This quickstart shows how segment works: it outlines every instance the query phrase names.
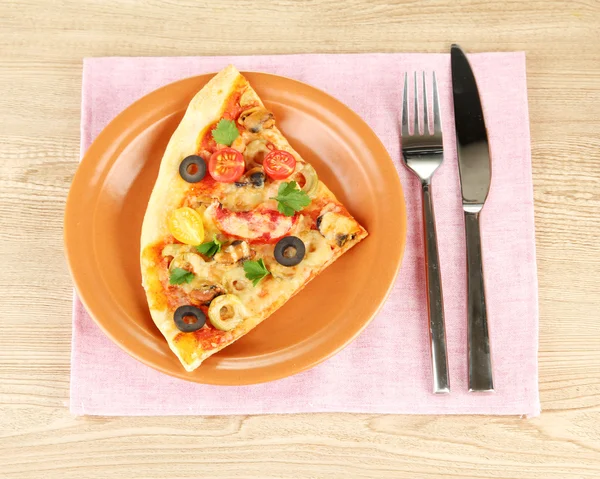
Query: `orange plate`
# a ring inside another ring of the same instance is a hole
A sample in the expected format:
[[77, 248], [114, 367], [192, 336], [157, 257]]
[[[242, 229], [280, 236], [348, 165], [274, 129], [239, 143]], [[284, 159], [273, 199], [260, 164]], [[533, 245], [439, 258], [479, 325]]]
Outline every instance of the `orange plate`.
[[330, 357], [352, 341], [370, 322], [388, 295], [401, 262], [406, 236], [406, 212], [400, 181], [392, 161], [381, 142], [363, 120], [343, 104], [321, 91], [291, 79], [263, 73], [244, 73], [266, 105], [275, 114], [279, 127], [294, 148], [315, 167], [320, 177], [368, 231], [368, 237], [344, 255], [271, 317], [237, 342], [207, 359], [195, 372], [186, 372], [151, 319], [141, 281], [139, 258], [139, 241], [142, 221], [165, 147], [192, 98], [214, 75], [202, 75], [170, 84], [147, 95], [123, 111], [102, 131], [85, 155], [74, 178], [67, 202], [65, 218], [65, 244], [69, 264], [79, 296], [98, 325], [117, 345], [142, 362], [169, 375], [200, 383], [226, 385], [253, 384], [282, 378], [310, 368]]

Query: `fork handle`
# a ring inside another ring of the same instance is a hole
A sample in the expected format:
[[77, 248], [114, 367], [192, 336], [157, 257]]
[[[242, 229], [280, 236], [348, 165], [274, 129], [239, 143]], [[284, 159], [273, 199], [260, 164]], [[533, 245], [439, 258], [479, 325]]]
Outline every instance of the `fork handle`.
[[467, 255], [468, 329], [469, 391], [493, 391], [494, 389], [486, 304], [483, 270], [479, 216], [478, 212], [465, 212], [466, 249]]
[[439, 264], [439, 259], [435, 219], [430, 182], [426, 181], [422, 183], [423, 202], [423, 218], [425, 245], [426, 278], [428, 297], [428, 310], [433, 379], [433, 393], [450, 393], [450, 387], [447, 356], [442, 287]]

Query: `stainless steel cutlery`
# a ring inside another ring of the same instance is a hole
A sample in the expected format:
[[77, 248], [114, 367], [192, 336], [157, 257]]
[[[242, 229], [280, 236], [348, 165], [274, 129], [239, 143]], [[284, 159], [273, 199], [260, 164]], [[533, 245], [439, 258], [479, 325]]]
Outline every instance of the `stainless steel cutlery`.
[[432, 199], [432, 177], [443, 160], [443, 149], [440, 108], [435, 74], [433, 74], [433, 117], [430, 125], [427, 101], [425, 72], [422, 77], [423, 91], [422, 125], [423, 134], [420, 133], [419, 113], [421, 106], [419, 100], [417, 75], [415, 71], [414, 78], [414, 113], [412, 117], [413, 133], [409, 132], [409, 100], [408, 75], [405, 74], [404, 83], [401, 136], [402, 140], [402, 154], [405, 164], [420, 180], [422, 189], [423, 219], [425, 242], [426, 277], [428, 296], [428, 308], [434, 393], [450, 393], [450, 388], [444, 316], [443, 299], [434, 211]]
[[[466, 235], [467, 267], [467, 311], [469, 391], [493, 391], [494, 387], [483, 270], [479, 216], [487, 198], [491, 180], [491, 169], [487, 133], [477, 85], [470, 65], [465, 54], [458, 45], [452, 45], [451, 56], [452, 82], [458, 159]], [[409, 75], [404, 75], [401, 130], [402, 156], [406, 165], [419, 179], [421, 184], [425, 251], [425, 264], [428, 301], [428, 311], [434, 393], [450, 393], [450, 387], [446, 341], [442, 285], [440, 273], [434, 209], [432, 199], [432, 177], [444, 159], [439, 98], [435, 73], [432, 77], [432, 88], [433, 116], [429, 115], [426, 73], [422, 74], [422, 97], [418, 93], [418, 74], [414, 72], [413, 114], [410, 114]]]
[[486, 127], [477, 85], [470, 64], [465, 54], [458, 45], [451, 45], [451, 59], [453, 94], [458, 157], [465, 225], [467, 260], [467, 289], [468, 315], [467, 319], [468, 339], [469, 391], [493, 391], [494, 389], [484, 282], [479, 216], [487, 197], [491, 180], [491, 171], [489, 149]]

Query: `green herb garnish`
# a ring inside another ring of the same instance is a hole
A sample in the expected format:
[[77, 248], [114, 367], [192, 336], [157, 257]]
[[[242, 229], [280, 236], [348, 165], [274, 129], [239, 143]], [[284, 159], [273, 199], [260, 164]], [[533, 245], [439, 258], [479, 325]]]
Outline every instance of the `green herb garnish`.
[[270, 198], [278, 201], [278, 211], [287, 216], [293, 216], [296, 212], [300, 211], [305, 207], [309, 205], [311, 201], [308, 195], [300, 189], [297, 189], [297, 184], [294, 180], [289, 182], [285, 182], [281, 184], [278, 190], [278, 196]]
[[257, 261], [246, 261], [243, 266], [244, 270], [246, 274], [246, 278], [252, 281], [255, 287], [262, 279], [270, 274], [264, 263], [262, 258]]
[[177, 285], [185, 283], [190, 283], [194, 278], [194, 273], [182, 268], [174, 268], [171, 272], [169, 281], [171, 285]]
[[218, 240], [216, 235], [213, 240], [209, 242], [206, 242], [200, 245], [196, 246], [196, 250], [201, 253], [209, 257], [212, 257], [220, 251], [222, 243]]
[[221, 119], [217, 124], [215, 129], [212, 130], [212, 135], [215, 141], [219, 144], [230, 146], [233, 142], [239, 135], [239, 132], [236, 126], [234, 121], [231, 120]]

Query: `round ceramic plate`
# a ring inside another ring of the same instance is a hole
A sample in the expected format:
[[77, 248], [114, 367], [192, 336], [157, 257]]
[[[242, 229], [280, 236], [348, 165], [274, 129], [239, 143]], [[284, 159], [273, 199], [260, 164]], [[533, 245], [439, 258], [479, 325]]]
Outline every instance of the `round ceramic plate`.
[[286, 78], [263, 73], [243, 73], [275, 116], [279, 127], [294, 148], [315, 167], [320, 177], [367, 230], [369, 235], [316, 278], [299, 294], [247, 335], [208, 359], [194, 372], [186, 372], [151, 319], [141, 281], [139, 258], [139, 241], [142, 221], [163, 153], [190, 100], [213, 75], [204, 75], [179, 81], [152, 92], [127, 108], [106, 127], [87, 151], [74, 178], [67, 202], [65, 218], [65, 245], [69, 264], [79, 296], [95, 321], [116, 344], [138, 360], [169, 375], [201, 383], [227, 385], [253, 384], [282, 378], [310, 368], [338, 352], [358, 335], [376, 314], [389, 292], [400, 265], [405, 244], [406, 216], [403, 193], [397, 172], [383, 145], [363, 120], [347, 107], [327, 94], [308, 85]]

